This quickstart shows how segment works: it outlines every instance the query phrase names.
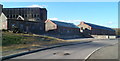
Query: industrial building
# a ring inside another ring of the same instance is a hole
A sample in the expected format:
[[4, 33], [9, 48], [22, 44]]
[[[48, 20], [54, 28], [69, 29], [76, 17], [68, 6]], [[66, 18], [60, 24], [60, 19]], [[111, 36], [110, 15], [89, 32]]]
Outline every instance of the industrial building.
[[[81, 29], [79, 30], [85, 35], [83, 36], [89, 37], [87, 36], [98, 37], [98, 35], [101, 36], [103, 36], [103, 34], [106, 38], [110, 35], [115, 35], [115, 30], [114, 30], [110, 28], [98, 25], [85, 22], [81, 21], [83, 22], [79, 22], [81, 23], [77, 26]], [[105, 36], [105, 35], [106, 35], [107, 36]]]
[[114, 36], [115, 34], [115, 30], [114, 30], [110, 28], [98, 25], [85, 22], [79, 22], [81, 23], [77, 26], [72, 23], [61, 22], [59, 21], [50, 20], [48, 19], [47, 21], [47, 12], [46, 8], [41, 8], [37, 7], [31, 8], [33, 7], [29, 8], [28, 7], [26, 8], [3, 8], [2, 4], [1, 6], [0, 4], [0, 21], [1, 21], [0, 23], [1, 27], [0, 25], [0, 30], [4, 29], [12, 31], [16, 30], [22, 32], [37, 34], [42, 34], [55, 37], [62, 38], [79, 38], [84, 37], [105, 38], [109, 38], [109, 36]]
[[78, 38], [82, 37], [82, 35], [80, 31], [80, 28], [73, 24], [74, 23], [69, 23], [57, 21], [51, 20], [46, 20], [45, 23], [45, 29], [47, 33], [54, 35], [62, 35], [59, 37], [65, 36], [63, 37], [68, 36], [73, 36], [70, 38], [77, 38], [80, 37]]
[[8, 27], [6, 28], [10, 30], [14, 30], [13, 27], [19, 28], [17, 29], [20, 30], [20, 31], [30, 33], [41, 34], [45, 32], [45, 23], [44, 23], [46, 19], [47, 21], [47, 12], [46, 8], [40, 8], [36, 7], [34, 8], [3, 8], [3, 12], [7, 18], [7, 23], [9, 24], [5, 25]]
[[15, 19], [19, 17], [17, 16], [20, 16], [24, 18], [24, 20], [33, 21], [38, 21], [39, 22], [47, 20], [47, 12], [46, 8], [32, 7], [34, 8], [30, 7], [32, 8], [3, 8], [3, 12], [7, 17], [9, 19]]

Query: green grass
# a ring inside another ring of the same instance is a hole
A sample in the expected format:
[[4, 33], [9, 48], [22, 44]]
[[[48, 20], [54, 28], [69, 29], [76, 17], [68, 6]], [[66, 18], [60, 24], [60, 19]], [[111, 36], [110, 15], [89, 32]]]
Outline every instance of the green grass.
[[3, 35], [2, 38], [2, 46], [6, 46], [14, 44], [19, 44], [23, 43], [22, 39], [24, 39], [24, 37], [15, 35]]
[[47, 36], [40, 35], [28, 34], [17, 33], [7, 32], [2, 32], [2, 47], [3, 49], [1, 50], [5, 51], [14, 50], [22, 48], [26, 48], [34, 46], [38, 46], [49, 45], [58, 43], [62, 43], [65, 42], [61, 39], [56, 38]]

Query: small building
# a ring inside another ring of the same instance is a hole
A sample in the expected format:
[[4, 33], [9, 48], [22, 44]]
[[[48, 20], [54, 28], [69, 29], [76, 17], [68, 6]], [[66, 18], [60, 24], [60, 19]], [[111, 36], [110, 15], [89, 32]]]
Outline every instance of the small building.
[[60, 35], [60, 37], [64, 36], [62, 37], [65, 38], [65, 36], [69, 36], [67, 37], [72, 36], [69, 38], [75, 37], [73, 38], [78, 37], [82, 37], [81, 34], [79, 27], [78, 27], [72, 23], [60, 22], [61, 21], [47, 20], [45, 22], [45, 31], [50, 34], [55, 35]]
[[[80, 30], [84, 35], [88, 36], [86, 35], [90, 35], [94, 37], [97, 37], [99, 34], [100, 36], [103, 35], [101, 36], [106, 35], [108, 36], [104, 36], [107, 37], [109, 36], [107, 35], [115, 35], [115, 30], [114, 30], [110, 28], [98, 25], [85, 22], [79, 22], [81, 23], [77, 26], [80, 27]], [[97, 36], [96, 36], [96, 35], [97, 35]]]
[[7, 30], [8, 29], [7, 24], [7, 17], [3, 14], [5, 13], [1, 13], [0, 18], [0, 30], [5, 29], [3, 30]]
[[7, 29], [7, 18], [2, 11], [3, 7], [4, 6], [0, 4], [0, 30], [5, 29]]

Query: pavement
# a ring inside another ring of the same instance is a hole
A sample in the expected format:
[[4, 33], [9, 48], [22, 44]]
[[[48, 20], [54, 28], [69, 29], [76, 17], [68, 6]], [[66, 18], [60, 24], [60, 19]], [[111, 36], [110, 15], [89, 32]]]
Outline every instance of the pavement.
[[[27, 54], [22, 56], [11, 58], [14, 59], [85, 59], [85, 60], [89, 58], [89, 57], [92, 58], [90, 56], [96, 51], [105, 46], [110, 46], [114, 45], [118, 43], [118, 40], [113, 40], [115, 39], [111, 40], [95, 40], [92, 42], [87, 43], [79, 44], [72, 45], [59, 47], [46, 50], [37, 52], [35, 53]], [[117, 57], [118, 56], [114, 56], [115, 57], [111, 57], [116, 59]], [[110, 50], [106, 50], [106, 52], [108, 51]], [[114, 54], [116, 55], [118, 53]], [[96, 55], [92, 56], [95, 57], [95, 56]], [[109, 49], [111, 48], [106, 48]], [[108, 57], [103, 57], [106, 58]], [[111, 52], [113, 52], [112, 50]]]

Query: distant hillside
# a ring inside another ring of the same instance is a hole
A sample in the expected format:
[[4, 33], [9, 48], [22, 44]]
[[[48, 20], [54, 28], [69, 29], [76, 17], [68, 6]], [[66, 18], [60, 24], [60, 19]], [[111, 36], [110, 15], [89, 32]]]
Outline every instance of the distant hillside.
[[116, 35], [120, 35], [120, 28], [112, 28], [116, 31]]

